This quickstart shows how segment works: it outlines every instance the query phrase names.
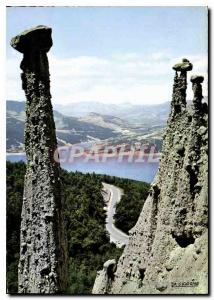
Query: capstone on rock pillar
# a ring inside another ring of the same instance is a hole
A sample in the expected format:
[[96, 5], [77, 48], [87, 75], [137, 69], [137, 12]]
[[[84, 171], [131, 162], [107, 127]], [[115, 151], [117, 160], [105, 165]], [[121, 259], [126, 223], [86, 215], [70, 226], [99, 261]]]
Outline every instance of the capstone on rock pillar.
[[175, 64], [172, 68], [176, 71], [175, 75], [173, 89], [173, 93], [171, 107], [171, 116], [173, 117], [178, 114], [183, 113], [186, 109], [186, 99], [187, 79], [187, 71], [191, 71], [193, 67], [193, 65], [185, 58], [184, 58], [181, 63]]
[[59, 174], [60, 168], [59, 163], [53, 159], [57, 145], [51, 100], [49, 74], [49, 67], [47, 53], [50, 49], [52, 45], [51, 28], [41, 25], [25, 31], [15, 37], [11, 41], [11, 46], [15, 49], [23, 54], [23, 59], [20, 66], [23, 71], [21, 75], [22, 84], [26, 97], [25, 151], [26, 151], [27, 160], [21, 221], [20, 244], [20, 257], [18, 271], [18, 293], [33, 293], [37, 294], [44, 293], [58, 293], [63, 292], [66, 286], [67, 266], [67, 256], [65, 232], [63, 218], [63, 198], [61, 192], [61, 184]]

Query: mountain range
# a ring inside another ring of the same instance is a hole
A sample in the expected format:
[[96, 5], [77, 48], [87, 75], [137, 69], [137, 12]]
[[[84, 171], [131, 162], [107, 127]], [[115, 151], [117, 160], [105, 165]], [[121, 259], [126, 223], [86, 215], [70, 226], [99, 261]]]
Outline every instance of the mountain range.
[[[121, 105], [111, 104], [103, 104], [95, 102], [82, 102], [68, 105], [56, 105], [54, 108], [54, 116], [56, 127], [56, 132], [59, 145], [76, 144], [86, 142], [96, 142], [105, 141], [113, 145], [122, 143], [145, 142], [155, 138], [159, 140], [160, 144], [162, 139], [162, 131], [165, 126], [169, 111], [169, 102], [158, 105], [137, 105], [125, 104]], [[25, 111], [25, 101], [18, 101], [8, 100], [6, 105], [7, 111], [7, 151], [22, 151], [24, 148], [24, 133]]]
[[92, 102], [84, 102], [74, 103], [66, 105], [62, 105], [56, 104], [55, 109], [64, 114], [70, 116], [83, 117], [87, 115], [92, 112], [99, 114], [112, 116], [120, 118], [127, 121], [132, 125], [150, 125], [148, 126], [157, 125], [165, 125], [168, 117], [170, 106], [170, 102], [165, 102], [161, 104], [153, 105], [135, 105], [128, 103], [119, 104], [103, 103], [96, 102], [90, 101]]

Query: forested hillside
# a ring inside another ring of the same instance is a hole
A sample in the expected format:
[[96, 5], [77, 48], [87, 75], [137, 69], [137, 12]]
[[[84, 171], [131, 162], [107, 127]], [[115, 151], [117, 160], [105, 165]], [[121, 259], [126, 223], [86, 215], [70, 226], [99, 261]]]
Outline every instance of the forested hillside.
[[[84, 174], [77, 172], [74, 173], [63, 170], [61, 175], [64, 187], [63, 188], [65, 200], [65, 215], [68, 241], [69, 261], [69, 285], [68, 290], [64, 293], [75, 294], [90, 294], [93, 285], [97, 270], [102, 269], [102, 266], [105, 261], [112, 258], [117, 258], [121, 255], [122, 249], [116, 248], [114, 244], [109, 242], [109, 238], [105, 229], [105, 220], [106, 216], [103, 207], [105, 206], [101, 192], [102, 188], [102, 181], [114, 184], [124, 189], [125, 194], [121, 200], [121, 208], [118, 203], [118, 209], [116, 221], [118, 227], [127, 232], [134, 223], [140, 212], [145, 198], [144, 197], [148, 190], [149, 185], [131, 180], [122, 179], [115, 177], [92, 174]], [[17, 293], [17, 270], [19, 255], [19, 237], [24, 176], [25, 172], [25, 164], [22, 162], [15, 163], [7, 162], [7, 289], [9, 293]]]

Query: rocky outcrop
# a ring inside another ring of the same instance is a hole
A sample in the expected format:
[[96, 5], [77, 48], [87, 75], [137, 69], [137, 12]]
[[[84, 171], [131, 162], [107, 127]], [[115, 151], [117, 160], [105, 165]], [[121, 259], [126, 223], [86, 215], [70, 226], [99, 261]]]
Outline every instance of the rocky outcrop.
[[96, 282], [95, 282], [92, 293], [95, 294], [106, 294], [108, 293], [110, 288], [111, 288], [111, 284], [114, 279], [114, 274], [116, 270], [116, 261], [117, 260], [113, 259], [105, 262], [103, 266], [103, 270], [99, 271], [98, 270], [97, 277]]
[[20, 66], [23, 71], [21, 75], [23, 88], [26, 96], [26, 116], [25, 139], [25, 147], [27, 158], [27, 166], [25, 178], [20, 240], [20, 256], [18, 272], [19, 293], [56, 293], [61, 292], [65, 289], [67, 272], [66, 243], [64, 226], [63, 221], [63, 199], [61, 191], [61, 184], [59, 174], [60, 166], [54, 159], [54, 155], [57, 145], [51, 100], [49, 74], [49, 68], [47, 54], [52, 45], [51, 28], [44, 26], [38, 26], [20, 34], [12, 39], [11, 44], [12, 47], [23, 54], [23, 59]]
[[193, 101], [190, 107], [186, 105], [187, 71], [192, 70], [192, 64], [185, 58], [180, 64], [176, 64], [173, 68], [176, 72], [174, 82], [171, 110], [165, 134], [162, 155], [159, 170], [150, 190], [150, 193], [145, 203], [137, 223], [131, 230], [128, 244], [118, 262], [117, 268], [111, 281], [104, 279], [108, 284], [106, 290], [101, 283], [102, 273], [98, 273], [95, 283], [94, 293], [99, 294], [107, 293], [112, 294], [206, 294], [208, 290], [208, 161], [208, 109], [207, 104], [202, 102], [202, 76], [192, 76], [191, 79], [194, 96]]

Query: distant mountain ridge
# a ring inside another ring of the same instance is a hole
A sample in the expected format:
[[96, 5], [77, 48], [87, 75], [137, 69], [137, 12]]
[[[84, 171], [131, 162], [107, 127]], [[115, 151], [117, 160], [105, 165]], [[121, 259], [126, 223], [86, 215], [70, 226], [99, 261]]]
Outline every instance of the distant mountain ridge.
[[86, 115], [78, 119], [81, 121], [82, 121], [94, 124], [96, 123], [98, 125], [105, 128], [110, 128], [116, 130], [120, 130], [120, 126], [124, 128], [128, 126], [127, 122], [126, 122], [120, 118], [113, 116], [100, 114], [92, 112]]
[[133, 105], [128, 103], [122, 104], [105, 104], [97, 102], [84, 102], [74, 103], [66, 105], [55, 105], [55, 108], [62, 113], [66, 115], [80, 117], [84, 117], [90, 113], [96, 113], [104, 115], [108, 115], [127, 120], [132, 124], [141, 124], [143, 120], [143, 123], [151, 125], [151, 122], [159, 125], [165, 124], [169, 114], [170, 104], [169, 102], [165, 102], [161, 104], [149, 105]]
[[25, 101], [8, 100], [7, 100], [6, 103], [6, 108], [7, 112], [12, 111], [16, 111], [14, 112], [20, 113], [25, 110]]
[[[84, 142], [96, 142], [105, 141], [112, 145], [127, 144], [132, 144], [136, 142], [140, 142], [144, 143], [156, 141], [161, 149], [163, 128], [165, 127], [169, 109], [169, 102], [158, 105], [137, 105], [125, 104], [121, 105], [103, 104], [94, 102], [90, 103], [87, 102], [63, 106], [61, 105], [55, 105], [54, 116], [56, 127], [56, 132], [59, 145], [76, 144]], [[7, 151], [21, 151], [24, 149], [25, 103], [24, 101], [7, 100]]]
[[[120, 134], [115, 131], [115, 130], [110, 128], [111, 126], [107, 127], [103, 127], [92, 123], [81, 120], [75, 117], [65, 116], [58, 111], [54, 110], [54, 116], [56, 127], [56, 132], [59, 145], [74, 144], [83, 142], [87, 142], [93, 140], [103, 140], [116, 137]], [[12, 101], [8, 101], [6, 106], [7, 110], [7, 149], [23, 149], [24, 145], [25, 107], [25, 102]]]

